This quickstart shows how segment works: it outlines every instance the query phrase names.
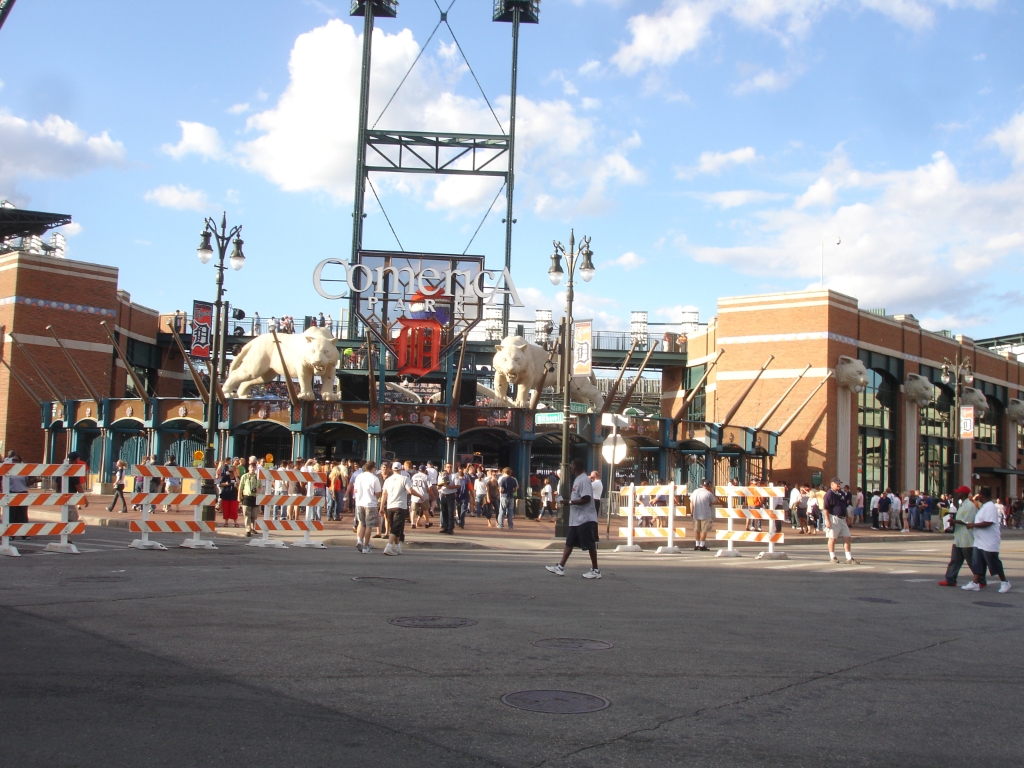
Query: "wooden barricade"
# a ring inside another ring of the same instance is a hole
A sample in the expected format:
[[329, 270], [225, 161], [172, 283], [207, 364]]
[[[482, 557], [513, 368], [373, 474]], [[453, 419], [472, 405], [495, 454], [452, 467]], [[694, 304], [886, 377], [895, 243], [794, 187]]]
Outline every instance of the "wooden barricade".
[[[86, 524], [82, 521], [71, 521], [71, 514], [84, 499], [84, 493], [70, 493], [70, 477], [86, 477], [87, 467], [83, 464], [26, 464], [2, 463], [0, 467], [0, 479], [2, 483], [0, 498], [0, 508], [2, 512], [0, 519], [0, 555], [21, 556], [16, 547], [10, 543], [10, 538], [18, 536], [60, 536], [60, 541], [47, 543], [46, 551], [69, 554], [78, 554], [79, 550], [69, 539], [70, 535], [84, 534]], [[59, 506], [61, 510], [61, 521], [50, 523], [10, 523], [10, 507], [30, 507], [34, 506]], [[62, 492], [32, 491], [11, 493], [11, 481], [12, 477], [43, 477], [60, 478]]]
[[[310, 539], [311, 530], [324, 531], [321, 520], [314, 520], [312, 513], [313, 507], [326, 507], [326, 496], [290, 495], [273, 494], [273, 481], [278, 480], [305, 483], [322, 482], [326, 485], [328, 478], [328, 473], [296, 470], [270, 469], [259, 467], [259, 475], [264, 484], [264, 493], [256, 496], [257, 506], [262, 506], [264, 511], [263, 518], [257, 522], [263, 536], [248, 541], [248, 546], [279, 549], [288, 548], [283, 541], [270, 538], [270, 531], [287, 532], [303, 531], [303, 538], [292, 543], [292, 546], [325, 549], [323, 541]], [[277, 520], [272, 519], [273, 506], [305, 506], [306, 519], [301, 521]]]
[[[657, 553], [662, 554], [670, 553], [675, 554], [681, 552], [675, 544], [676, 538], [685, 538], [685, 529], [675, 527], [675, 520], [679, 504], [676, 499], [688, 495], [687, 486], [671, 483], [663, 485], [641, 486], [632, 485], [620, 492], [619, 515], [627, 516], [627, 526], [619, 528], [619, 535], [627, 537], [627, 544], [615, 547], [618, 552], [632, 552], [641, 551], [640, 546], [634, 543], [634, 538], [665, 538], [668, 544], [657, 548]], [[660, 524], [662, 518], [666, 518], [666, 527], [636, 527], [636, 518], [655, 517]], [[667, 496], [667, 505], [658, 505], [651, 503], [661, 496]]]
[[[202, 507], [215, 505], [217, 494], [138, 493], [129, 494], [126, 498], [129, 504], [142, 506], [142, 521], [130, 521], [129, 530], [142, 534], [140, 538], [132, 541], [128, 547], [145, 550], [167, 550], [163, 544], [149, 539], [149, 533], [180, 533], [191, 534], [179, 546], [185, 548], [210, 550], [218, 548], [214, 542], [201, 537], [201, 533], [216, 534], [216, 521], [203, 521], [201, 517]], [[130, 470], [133, 475], [139, 477], [168, 479], [172, 478], [202, 480], [216, 480], [216, 470], [209, 468], [201, 468], [157, 465], [135, 465]], [[159, 504], [193, 507], [195, 518], [191, 521], [153, 521], [149, 519], [149, 507]]]
[[[775, 509], [785, 495], [785, 489], [780, 486], [717, 486], [715, 492], [718, 497], [727, 499], [727, 508], [716, 507], [716, 517], [727, 520], [727, 531], [716, 531], [716, 540], [727, 541], [727, 548], [718, 550], [716, 557], [737, 557], [741, 555], [732, 544], [737, 541], [767, 542], [768, 549], [759, 553], [757, 559], [788, 559], [784, 553], [774, 551], [775, 543], [784, 543], [784, 534], [776, 530], [776, 521], [786, 520], [786, 513], [784, 508]], [[768, 532], [734, 530], [734, 520], [769, 520], [769, 528]], [[747, 499], [762, 498], [766, 500], [769, 506], [764, 508], [742, 506]]]

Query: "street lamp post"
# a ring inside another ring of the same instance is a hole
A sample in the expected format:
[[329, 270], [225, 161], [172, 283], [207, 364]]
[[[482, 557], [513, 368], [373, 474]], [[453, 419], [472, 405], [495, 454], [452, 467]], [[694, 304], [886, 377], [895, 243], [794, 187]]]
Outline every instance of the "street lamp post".
[[[197, 250], [197, 255], [201, 263], [205, 264], [210, 262], [214, 254], [210, 239], [216, 239], [218, 260], [215, 265], [216, 273], [216, 292], [214, 326], [209, 361], [210, 391], [210, 401], [207, 409], [206, 428], [206, 447], [204, 453], [204, 466], [211, 469], [214, 465], [214, 435], [217, 427], [218, 385], [220, 372], [219, 347], [224, 343], [221, 339], [221, 322], [226, 323], [227, 318], [221, 318], [223, 303], [225, 260], [228, 244], [233, 242], [234, 247], [229, 259], [231, 267], [237, 271], [243, 267], [245, 259], [242, 249], [243, 242], [239, 237], [242, 228], [239, 224], [228, 231], [224, 212], [219, 229], [213, 218], [206, 218], [201, 236], [201, 243]], [[214, 493], [214, 486], [212, 481], [203, 481], [203, 493]]]
[[568, 280], [566, 286], [566, 306], [561, 361], [562, 368], [563, 408], [560, 483], [561, 505], [555, 531], [556, 537], [567, 535], [572, 480], [569, 476], [569, 435], [571, 408], [570, 382], [572, 374], [572, 352], [574, 277], [580, 257], [579, 273], [584, 282], [589, 282], [595, 273], [590, 246], [590, 236], [582, 237], [577, 250], [573, 230], [571, 230], [568, 250], [559, 242], [553, 241], [554, 248], [548, 273], [551, 284], [560, 285], [564, 275], [560, 257], [565, 256], [568, 269]]
[[[954, 468], [959, 463], [963, 463], [963, 442], [960, 432], [960, 400], [963, 386], [971, 386], [974, 381], [970, 358], [962, 355], [962, 351], [958, 350], [955, 361], [944, 357], [940, 381], [945, 385], [949, 385], [952, 381], [954, 392], [954, 414], [952, 419], [955, 439]], [[955, 479], [953, 485], [958, 485]]]

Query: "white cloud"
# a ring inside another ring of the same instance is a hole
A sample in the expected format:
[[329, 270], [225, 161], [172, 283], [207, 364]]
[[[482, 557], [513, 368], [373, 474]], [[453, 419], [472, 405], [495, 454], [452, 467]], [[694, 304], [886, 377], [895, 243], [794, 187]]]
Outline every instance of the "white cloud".
[[772, 69], [765, 69], [746, 79], [734, 87], [734, 92], [739, 95], [755, 91], [775, 92], [786, 88], [792, 83], [793, 73], [780, 73]]
[[836, 189], [832, 182], [823, 177], [814, 182], [803, 194], [798, 197], [794, 206], [798, 210], [813, 206], [830, 206], [834, 204], [836, 199]]
[[699, 308], [694, 305], [677, 305], [668, 307], [662, 307], [655, 310], [653, 314], [657, 317], [663, 318], [668, 322], [677, 324], [697, 322], [699, 318]]
[[805, 36], [820, 17], [835, 9], [864, 10], [876, 12], [903, 26], [916, 30], [926, 29], [933, 25], [935, 7], [985, 9], [995, 8], [998, 0], [662, 0], [662, 6], [655, 12], [635, 15], [626, 22], [631, 39], [621, 45], [610, 61], [623, 73], [634, 74], [651, 67], [663, 67], [675, 63], [680, 57], [697, 49], [709, 37], [713, 21], [720, 16], [727, 17], [744, 26], [766, 32], [779, 38], [783, 45], [789, 45], [793, 39]]
[[579, 67], [577, 71], [579, 75], [585, 76], [597, 73], [601, 67], [601, 62], [597, 60], [589, 60]]
[[250, 110], [250, 106], [247, 101], [246, 103], [241, 103], [235, 104], [230, 107], [226, 110], [227, 113], [235, 115], [242, 114]]
[[731, 166], [751, 163], [759, 159], [754, 148], [749, 146], [726, 152], [718, 152], [704, 151], [698, 158], [697, 167], [677, 169], [677, 177], [683, 179], [690, 179], [699, 174], [718, 174], [723, 170]]
[[646, 259], [639, 256], [635, 253], [630, 251], [623, 254], [617, 258], [606, 262], [601, 266], [616, 266], [621, 267], [627, 271], [630, 271], [639, 267], [646, 263]]
[[788, 196], [781, 193], [775, 193], [759, 190], [728, 190], [700, 195], [701, 198], [724, 209], [729, 209], [784, 198]]
[[0, 197], [13, 197], [18, 180], [25, 177], [45, 178], [50, 177], [70, 178], [99, 168], [123, 165], [126, 157], [125, 147], [121, 142], [111, 139], [107, 132], [90, 136], [75, 123], [55, 115], [50, 115], [41, 122], [24, 120], [0, 108]]
[[[342, 204], [353, 198], [361, 39], [353, 25], [334, 19], [296, 39], [288, 61], [290, 82], [273, 105], [246, 118], [247, 137], [227, 152], [216, 129], [198, 122], [181, 122], [182, 138], [176, 145], [164, 145], [163, 151], [178, 159], [189, 154], [238, 163], [286, 191], [324, 193]], [[565, 99], [536, 101], [520, 95], [517, 107], [517, 197], [521, 204], [558, 216], [607, 208], [606, 194], [612, 185], [641, 183], [644, 175], [625, 156], [640, 141], [631, 139], [615, 149], [604, 146], [602, 129], [593, 118], [580, 114], [601, 105], [596, 99], [582, 99], [579, 108]], [[439, 57], [424, 54], [382, 116], [386, 104], [419, 52], [419, 45], [408, 28], [392, 34], [375, 29], [370, 118], [384, 128], [398, 125], [407, 130], [496, 133], [508, 128], [499, 126], [484, 99], [462, 96], [452, 90], [468, 72], [454, 45], [441, 45]], [[430, 209], [477, 217], [496, 194], [495, 181], [465, 176], [417, 177], [382, 174], [373, 176], [378, 193], [412, 196]], [[491, 100], [498, 118], [506, 122], [509, 103], [507, 95]], [[560, 72], [553, 74], [568, 95], [577, 95], [575, 86]], [[454, 167], [468, 167], [470, 156], [456, 162]]]
[[[790, 208], [763, 208], [741, 224], [743, 244], [730, 247], [707, 247], [680, 240], [678, 245], [701, 261], [731, 265], [743, 272], [769, 280], [806, 279], [808, 287], [816, 287], [821, 266], [821, 243], [841, 234], [842, 245], [825, 244], [825, 286], [858, 297], [862, 306], [882, 306], [927, 317], [942, 312], [953, 312], [963, 321], [992, 310], [989, 296], [1004, 284], [1008, 258], [1020, 259], [1024, 237], [1024, 172], [1015, 169], [1007, 178], [975, 183], [961, 179], [951, 159], [941, 152], [935, 153], [930, 162], [915, 168], [875, 174], [856, 170], [839, 151], [829, 162], [820, 179]], [[815, 207], [800, 204], [817, 185], [835, 197], [827, 203], [822, 192]]]
[[76, 222], [72, 222], [59, 228], [64, 235], [68, 237], [73, 237], [81, 233], [83, 229], [82, 225]]
[[222, 141], [217, 129], [198, 122], [178, 121], [183, 135], [177, 145], [165, 144], [161, 145], [161, 151], [176, 159], [180, 159], [190, 154], [196, 154], [206, 159], [220, 159], [225, 155]]
[[1015, 165], [1024, 165], [1024, 111], [1014, 116], [1007, 124], [993, 132], [988, 139], [997, 143], [1004, 152], [1012, 157]]
[[705, 2], [691, 3], [666, 0], [660, 10], [653, 15], [641, 14], [630, 18], [626, 23], [633, 39], [628, 43], [622, 45], [610, 60], [624, 73], [634, 74], [648, 66], [661, 66], [671, 64], [684, 54], [696, 49], [708, 33], [711, 22], [716, 11], [714, 4]]
[[193, 190], [183, 185], [164, 185], [148, 191], [144, 195], [145, 200], [167, 208], [182, 210], [204, 211], [210, 206], [205, 192], [198, 190]]

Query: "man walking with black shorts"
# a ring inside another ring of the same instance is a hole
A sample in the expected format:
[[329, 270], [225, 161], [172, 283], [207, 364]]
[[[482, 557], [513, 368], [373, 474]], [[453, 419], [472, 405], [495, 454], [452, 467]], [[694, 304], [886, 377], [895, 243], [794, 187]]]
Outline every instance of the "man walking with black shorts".
[[593, 497], [594, 493], [591, 481], [585, 472], [585, 466], [582, 460], [577, 459], [572, 462], [572, 472], [575, 479], [571, 489], [569, 525], [565, 547], [559, 564], [545, 567], [550, 572], [559, 576], [565, 576], [564, 566], [575, 546], [589, 551], [592, 566], [591, 570], [582, 574], [585, 579], [601, 579], [601, 573], [598, 567], [597, 554], [598, 523], [596, 510]]

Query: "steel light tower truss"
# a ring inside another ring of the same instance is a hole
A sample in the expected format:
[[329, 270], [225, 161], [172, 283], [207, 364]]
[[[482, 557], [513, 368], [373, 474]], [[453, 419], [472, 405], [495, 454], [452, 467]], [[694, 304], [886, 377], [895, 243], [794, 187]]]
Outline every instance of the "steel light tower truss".
[[[493, 0], [493, 22], [512, 22], [511, 103], [508, 133], [488, 134], [378, 130], [369, 127], [368, 118], [372, 34], [375, 17], [396, 18], [398, 4], [396, 0], [354, 0], [351, 6], [351, 16], [363, 16], [363, 42], [351, 258], [351, 264], [358, 264], [363, 250], [363, 221], [365, 217], [365, 194], [369, 172], [418, 173], [499, 177], [504, 180], [507, 202], [504, 265], [510, 269], [513, 214], [515, 119], [519, 24], [539, 22], [539, 0]], [[355, 337], [358, 317], [358, 297], [351, 296], [349, 313], [349, 336]], [[505, 296], [502, 312], [503, 335], [508, 333], [510, 300]], [[439, 24], [447, 22], [447, 12], [442, 10]]]

